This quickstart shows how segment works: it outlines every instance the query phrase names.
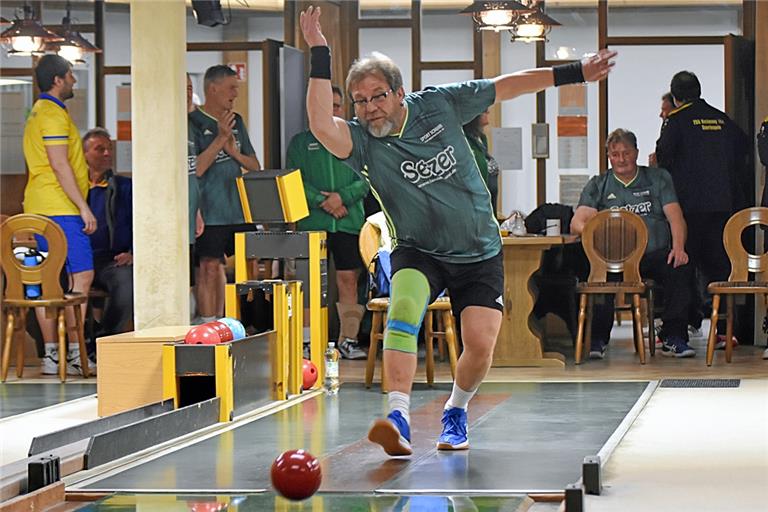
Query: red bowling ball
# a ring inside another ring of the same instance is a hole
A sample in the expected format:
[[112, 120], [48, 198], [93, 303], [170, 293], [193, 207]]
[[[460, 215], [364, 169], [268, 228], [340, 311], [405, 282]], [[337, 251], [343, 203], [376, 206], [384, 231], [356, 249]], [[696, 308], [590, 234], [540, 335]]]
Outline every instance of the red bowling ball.
[[276, 458], [271, 467], [271, 479], [273, 487], [284, 497], [291, 500], [299, 501], [310, 497], [319, 489], [322, 477], [319, 461], [309, 453], [302, 449], [285, 451]]
[[221, 338], [219, 331], [207, 324], [196, 326], [191, 328], [186, 335], [184, 340], [186, 344], [216, 344], [220, 342]]
[[231, 329], [225, 324], [219, 321], [214, 321], [206, 324], [214, 328], [218, 333], [220, 337], [220, 343], [224, 343], [226, 342], [233, 341], [234, 335]]
[[310, 389], [316, 382], [318, 377], [318, 371], [316, 367], [313, 362], [307, 359], [303, 359], [303, 381], [302, 388], [306, 390]]

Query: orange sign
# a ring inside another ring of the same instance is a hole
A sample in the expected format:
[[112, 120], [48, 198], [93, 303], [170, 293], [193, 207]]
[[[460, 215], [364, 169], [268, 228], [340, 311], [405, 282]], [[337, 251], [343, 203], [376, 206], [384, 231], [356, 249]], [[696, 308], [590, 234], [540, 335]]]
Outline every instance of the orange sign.
[[588, 135], [587, 126], [587, 116], [558, 116], [557, 121], [557, 133], [559, 137], [572, 137], [574, 136], [579, 137], [585, 137]]

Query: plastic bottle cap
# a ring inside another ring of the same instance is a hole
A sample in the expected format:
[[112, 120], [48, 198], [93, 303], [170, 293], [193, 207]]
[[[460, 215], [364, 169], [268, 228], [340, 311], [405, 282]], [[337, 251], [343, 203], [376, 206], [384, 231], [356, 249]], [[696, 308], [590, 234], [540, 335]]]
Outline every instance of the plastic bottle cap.
[[335, 342], [329, 342], [329, 348], [335, 348]]

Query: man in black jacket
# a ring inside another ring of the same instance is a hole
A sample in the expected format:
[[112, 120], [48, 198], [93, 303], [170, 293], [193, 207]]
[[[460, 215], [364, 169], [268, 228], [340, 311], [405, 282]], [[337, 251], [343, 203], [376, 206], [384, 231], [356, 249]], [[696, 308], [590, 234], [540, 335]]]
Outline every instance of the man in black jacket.
[[[701, 86], [696, 74], [682, 70], [673, 76], [670, 87], [676, 108], [669, 113], [656, 146], [656, 155], [659, 166], [670, 171], [688, 228], [686, 250], [692, 262], [709, 282], [727, 280], [730, 270], [730, 264], [723, 245], [722, 238], [726, 222], [733, 213], [747, 206], [747, 200], [743, 184], [746, 178], [749, 144], [746, 135], [726, 114], [713, 107], [701, 98]], [[725, 346], [724, 339], [718, 339], [718, 345]]]

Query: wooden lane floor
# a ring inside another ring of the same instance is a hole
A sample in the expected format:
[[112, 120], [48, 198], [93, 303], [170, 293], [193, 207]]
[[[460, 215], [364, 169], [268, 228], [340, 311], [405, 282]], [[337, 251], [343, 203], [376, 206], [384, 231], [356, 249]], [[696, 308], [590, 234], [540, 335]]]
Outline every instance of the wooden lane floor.
[[80, 398], [96, 393], [96, 381], [88, 384], [70, 383], [63, 384], [57, 381], [48, 383], [0, 383], [0, 419], [6, 418]]
[[414, 455], [408, 458], [389, 459], [379, 447], [365, 440], [370, 421], [386, 411], [386, 396], [356, 384], [343, 385], [337, 398], [319, 395], [275, 413], [147, 461], [140, 460], [124, 469], [68, 483], [67, 491], [118, 491], [132, 493], [250, 493], [270, 490], [269, 469], [274, 458], [284, 450], [302, 448], [320, 458], [324, 477], [320, 492], [346, 493], [455, 494], [470, 493], [478, 494], [544, 492], [561, 493], [566, 485], [580, 478], [583, 457], [597, 454], [650, 386], [642, 382], [518, 383], [485, 383], [469, 408], [471, 450], [467, 452], [437, 453], [434, 444], [440, 430], [440, 415], [451, 388], [444, 384], [432, 389], [417, 385], [412, 396], [412, 436]]
[[390, 512], [478, 512], [482, 511], [523, 512], [529, 508], [533, 501], [528, 498], [516, 496], [436, 496], [414, 495], [391, 496], [381, 495], [329, 495], [320, 493], [302, 502], [291, 502], [273, 494], [258, 494], [224, 496], [208, 495], [114, 495], [82, 508], [90, 512], [127, 511], [149, 511], [172, 510], [202, 512], [239, 511], [267, 512], [271, 510], [284, 512], [295, 511], [349, 512], [367, 511]]

